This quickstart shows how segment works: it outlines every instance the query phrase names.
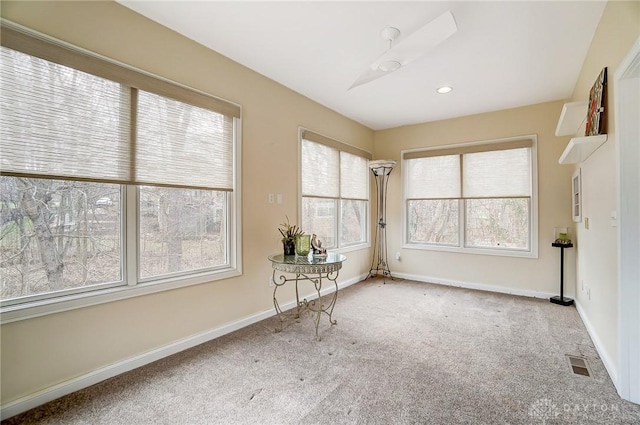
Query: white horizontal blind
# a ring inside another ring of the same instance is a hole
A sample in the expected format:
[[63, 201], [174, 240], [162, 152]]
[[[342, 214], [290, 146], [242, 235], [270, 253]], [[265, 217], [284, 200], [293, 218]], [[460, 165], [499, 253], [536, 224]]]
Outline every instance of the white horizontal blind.
[[136, 167], [136, 183], [163, 185], [206, 188], [220, 190], [233, 190], [233, 118], [212, 111], [147, 92], [140, 91], [138, 95], [137, 114], [137, 134], [135, 147]]
[[349, 145], [319, 134], [313, 132], [308, 130], [301, 130], [301, 138], [310, 141], [318, 143], [335, 149], [342, 152], [347, 152], [357, 156], [359, 156], [369, 160], [372, 159], [372, 155], [368, 152], [354, 146]]
[[468, 198], [524, 197], [531, 196], [531, 148], [500, 150], [463, 154], [463, 197]]
[[129, 134], [129, 116], [128, 95], [119, 84], [87, 73], [40, 59], [5, 47], [0, 47], [0, 130], [1, 166], [3, 173], [40, 177], [125, 182], [130, 180]]
[[448, 199], [459, 198], [461, 195], [461, 190], [460, 159], [459, 155], [447, 155], [445, 156], [422, 157], [405, 160], [405, 164], [407, 168], [409, 183], [407, 186], [407, 198], [412, 199]]
[[368, 181], [369, 177], [368, 170], [368, 162], [365, 158], [345, 152], [340, 152], [340, 184], [341, 188], [340, 193], [341, 198], [357, 199], [362, 200], [368, 200]]
[[241, 114], [241, 107], [224, 100], [133, 68], [110, 60], [93, 53], [71, 46], [65, 43], [31, 31], [16, 25], [8, 21], [3, 21], [0, 27], [0, 42], [2, 46], [39, 58], [91, 74], [115, 82], [144, 91], [152, 92], [198, 106], [213, 110], [224, 115], [239, 118]]
[[240, 108], [225, 101], [90, 54], [52, 39], [11, 26], [1, 26], [0, 75], [1, 90], [0, 143], [0, 164], [2, 174], [31, 177], [215, 189], [220, 190], [233, 190], [234, 172], [234, 117], [240, 117]]
[[302, 184], [302, 196], [308, 196], [337, 198], [340, 194], [340, 174], [339, 151], [335, 149], [322, 144], [303, 139], [301, 148]]

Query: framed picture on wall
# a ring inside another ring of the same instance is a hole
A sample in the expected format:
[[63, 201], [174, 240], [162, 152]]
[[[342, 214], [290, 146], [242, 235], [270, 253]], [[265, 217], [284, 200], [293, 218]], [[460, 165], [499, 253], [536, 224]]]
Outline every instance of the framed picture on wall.
[[607, 130], [607, 116], [606, 112], [607, 104], [607, 66], [601, 71], [591, 89], [589, 95], [589, 100], [587, 118], [585, 129], [585, 136], [589, 136], [605, 134]]
[[582, 222], [581, 197], [581, 170], [579, 167], [574, 173], [572, 177], [572, 214], [574, 222]]

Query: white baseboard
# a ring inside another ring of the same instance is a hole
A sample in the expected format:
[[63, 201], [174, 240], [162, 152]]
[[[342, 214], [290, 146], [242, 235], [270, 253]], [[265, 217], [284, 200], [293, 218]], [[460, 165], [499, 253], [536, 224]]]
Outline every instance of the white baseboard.
[[554, 294], [543, 292], [530, 290], [478, 283], [452, 280], [433, 277], [393, 272], [393, 276], [411, 280], [449, 286], [485, 291], [509, 294], [537, 298], [547, 299], [558, 294]]
[[606, 350], [584, 310], [577, 299], [575, 301], [576, 308], [595, 347], [614, 385], [619, 393], [618, 382], [618, 378], [617, 369], [609, 354]]
[[[174, 342], [164, 346], [98, 369], [78, 377], [63, 382], [12, 401], [0, 406], [0, 420], [6, 419], [48, 402], [98, 383], [105, 380], [209, 341], [263, 320], [275, 315], [275, 311], [273, 308], [248, 316], [236, 321]], [[338, 283], [338, 288], [342, 289], [361, 281], [366, 278], [367, 273]], [[335, 291], [335, 286], [329, 285], [321, 291], [322, 297]], [[287, 310], [296, 306], [295, 300], [281, 305], [282, 310]], [[317, 298], [317, 293], [313, 293], [303, 297], [309, 300]]]

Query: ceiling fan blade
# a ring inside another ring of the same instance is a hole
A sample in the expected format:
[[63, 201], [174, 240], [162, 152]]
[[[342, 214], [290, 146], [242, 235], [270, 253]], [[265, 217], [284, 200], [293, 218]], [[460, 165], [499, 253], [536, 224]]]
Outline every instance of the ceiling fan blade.
[[399, 62], [404, 66], [427, 53], [431, 49], [438, 45], [457, 32], [457, 26], [453, 16], [450, 11], [447, 11], [418, 30], [401, 40], [371, 64], [371, 69], [377, 69], [380, 64], [390, 60], [395, 60]]
[[368, 67], [356, 80], [347, 90], [348, 91], [354, 88], [364, 84], [368, 83], [391, 73], [392, 72], [384, 72], [378, 69], [372, 69]]
[[389, 62], [397, 62], [403, 66], [424, 55], [431, 49], [444, 41], [457, 31], [457, 26], [451, 12], [447, 11], [408, 36], [402, 39], [372, 63], [356, 80], [347, 91], [364, 84], [368, 83], [396, 71], [380, 71], [380, 65]]

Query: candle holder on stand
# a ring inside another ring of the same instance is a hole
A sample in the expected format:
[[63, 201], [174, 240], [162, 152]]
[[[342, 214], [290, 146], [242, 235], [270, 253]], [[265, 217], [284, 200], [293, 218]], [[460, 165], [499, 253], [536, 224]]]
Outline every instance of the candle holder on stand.
[[392, 160], [376, 160], [374, 161], [369, 161], [369, 166], [375, 179], [377, 198], [377, 215], [376, 228], [373, 249], [372, 264], [367, 278], [374, 277], [382, 275], [385, 283], [387, 278], [393, 279], [388, 265], [387, 256], [386, 231], [386, 207], [387, 189], [389, 176], [396, 162]]

